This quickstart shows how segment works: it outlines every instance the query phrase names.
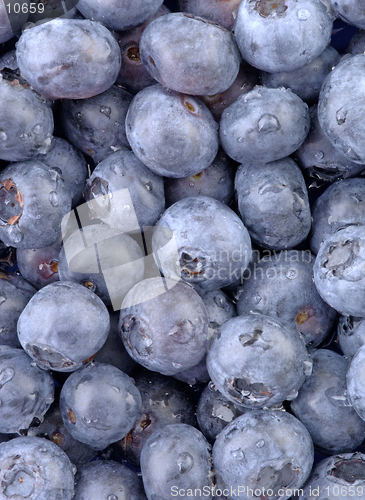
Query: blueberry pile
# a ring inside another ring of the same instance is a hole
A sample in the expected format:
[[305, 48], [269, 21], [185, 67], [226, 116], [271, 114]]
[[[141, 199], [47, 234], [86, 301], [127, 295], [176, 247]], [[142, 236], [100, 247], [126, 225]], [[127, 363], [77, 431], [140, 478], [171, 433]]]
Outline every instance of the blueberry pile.
[[191, 497], [197, 500], [324, 500], [365, 498], [365, 9], [363, 0], [20, 0], [0, 0], [0, 500], [171, 500]]

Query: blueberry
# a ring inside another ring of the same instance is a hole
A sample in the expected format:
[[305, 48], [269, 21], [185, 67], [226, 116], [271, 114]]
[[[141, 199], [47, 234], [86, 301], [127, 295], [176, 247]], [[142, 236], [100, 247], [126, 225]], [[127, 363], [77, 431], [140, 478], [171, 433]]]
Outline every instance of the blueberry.
[[226, 321], [220, 328], [209, 349], [207, 357], [207, 368], [213, 382], [219, 391], [228, 399], [240, 407], [253, 408], [272, 407], [281, 403], [287, 399], [294, 399], [305, 379], [305, 372], [310, 364], [307, 351], [300, 335], [280, 322], [262, 314], [246, 314]]
[[363, 2], [360, 0], [333, 0], [333, 6], [335, 10], [338, 17], [342, 19], [347, 23], [353, 26], [364, 29], [365, 27], [365, 10]]
[[40, 153], [46, 153], [50, 147], [54, 125], [52, 111], [49, 105], [41, 99], [37, 94], [27, 87], [20, 85], [12, 85], [0, 75], [0, 114], [1, 118], [0, 131], [0, 158], [9, 161], [21, 161], [29, 159]]
[[109, 314], [103, 302], [92, 292], [83, 286], [75, 283], [67, 282], [54, 282], [38, 291], [29, 302], [21, 314], [18, 321], [18, 337], [22, 346], [38, 365], [46, 369], [69, 372], [82, 367], [102, 346], [106, 340], [110, 325]]
[[99, 23], [88, 20], [66, 19], [58, 18], [24, 31], [17, 44], [16, 54], [21, 74], [34, 89], [38, 93], [47, 98], [53, 99], [64, 98], [70, 99], [87, 98], [104, 92], [114, 83], [118, 75], [121, 62], [121, 58], [119, 46], [109, 30]]
[[[198, 99], [172, 91], [158, 84], [146, 88], [141, 91], [133, 98], [126, 117], [126, 132], [129, 143], [136, 156], [150, 169], [158, 175], [170, 177], [184, 177], [197, 174], [209, 166], [214, 159], [218, 151], [218, 126], [206, 106]], [[155, 126], [151, 128], [151, 119]]]
[[347, 228], [338, 230], [336, 233], [324, 240], [319, 249], [313, 269], [316, 288], [323, 299], [327, 303], [341, 314], [363, 317], [365, 316], [365, 302], [363, 298], [364, 294], [365, 278], [364, 274], [365, 270], [362, 264], [365, 241], [365, 228], [361, 226], [349, 225]]
[[4, 1], [0, 4], [0, 43], [3, 43], [13, 38], [20, 31], [22, 27], [27, 21], [29, 14], [30, 0], [25, 0], [22, 5], [23, 5], [23, 9], [19, 9], [18, 13], [16, 7], [17, 3], [16, 0], [10, 0], [6, 5]]
[[242, 219], [250, 234], [253, 241], [263, 247], [277, 250], [281, 250], [294, 247], [305, 240], [310, 230], [311, 224], [311, 216], [307, 188], [301, 170], [291, 158], [284, 159], [264, 164], [244, 164], [238, 168], [235, 179], [235, 189], [238, 207]]
[[345, 357], [350, 360], [355, 355], [357, 351], [365, 342], [365, 318], [361, 318], [350, 316], [340, 316], [337, 327], [337, 331], [338, 343]]
[[78, 10], [82, 13], [85, 18], [100, 22], [108, 28], [112, 30], [122, 31], [139, 25], [145, 22], [155, 13], [164, 0], [137, 0], [132, 4], [127, 0], [123, 0], [119, 2], [114, 2], [111, 0], [105, 1], [102, 3], [97, 0], [79, 0], [77, 3]]
[[170, 13], [151, 22], [143, 32], [140, 43], [140, 53], [142, 61], [152, 76], [163, 85], [175, 91], [193, 95], [217, 94], [226, 90], [232, 85], [239, 71], [240, 55], [231, 33], [222, 27], [202, 18], [186, 13]]
[[293, 71], [307, 64], [320, 55], [329, 43], [334, 19], [334, 12], [330, 0], [321, 1], [313, 0], [301, 0], [294, 2], [288, 2], [284, 0], [244, 0], [240, 3], [234, 28], [237, 44], [244, 59], [252, 65], [267, 72], [274, 73], [284, 71]]
[[263, 87], [255, 87], [254, 89], [243, 94], [224, 110], [220, 123], [220, 138], [223, 148], [230, 157], [239, 162], [266, 163], [283, 158], [293, 153], [302, 143], [306, 137], [309, 130], [310, 122], [308, 107], [296, 94], [286, 89], [270, 89]]
[[141, 410], [141, 396], [132, 379], [126, 374], [112, 365], [100, 363], [91, 363], [88, 367], [73, 372], [62, 386], [60, 397], [60, 407], [62, 419], [66, 428], [74, 438], [98, 450], [102, 450], [110, 444], [119, 440], [126, 436], [133, 426], [137, 417]]
[[[251, 246], [249, 234], [241, 220], [231, 209], [221, 202], [205, 196], [183, 198], [166, 210], [159, 220], [153, 238], [154, 255], [158, 257], [160, 268], [165, 276], [175, 279], [181, 279], [204, 290], [216, 290], [230, 284], [241, 277], [247, 267], [251, 257]], [[169, 232], [173, 235], [176, 247], [171, 246], [163, 252], [158, 250], [165, 246], [166, 237]]]
[[162, 500], [166, 500], [178, 495], [181, 490], [185, 491], [185, 495], [199, 499], [205, 490], [205, 496], [208, 500], [212, 498], [210, 491], [212, 487], [211, 478], [211, 447], [201, 432], [190, 425], [184, 424], [169, 424], [154, 432], [145, 443], [141, 455], [141, 467], [143, 483], [148, 500], [152, 500], [157, 497]]
[[232, 30], [237, 15], [237, 11], [241, 0], [231, 0], [223, 2], [216, 0], [179, 0], [179, 6], [181, 11], [190, 13], [196, 16], [200, 16], [222, 26], [228, 30]]
[[[362, 111], [364, 104], [362, 97], [363, 79], [365, 64], [365, 54], [358, 54], [353, 56], [350, 55], [344, 58], [329, 74], [324, 81], [320, 94], [318, 104], [318, 116], [320, 125], [330, 141], [335, 148], [348, 159], [356, 163], [365, 164], [365, 132], [362, 120]], [[353, 82], [351, 92], [348, 92], [348, 81]]]
[[166, 375], [172, 375], [197, 364], [203, 357], [207, 350], [208, 319], [206, 310], [203, 302], [199, 295], [187, 284], [167, 279], [155, 278], [150, 278], [142, 281], [134, 286], [127, 294], [122, 304], [119, 325], [121, 338], [127, 351], [132, 358], [143, 366], [153, 371]]
[[55, 444], [43, 438], [35, 437], [19, 437], [0, 444], [0, 462], [2, 466], [0, 470], [0, 493], [3, 498], [32, 498], [39, 500], [72, 500], [74, 491], [74, 476], [72, 464], [65, 453]]
[[34, 419], [42, 421], [44, 416], [54, 399], [54, 387], [53, 380], [50, 374], [39, 368], [32, 361], [30, 357], [21, 349], [5, 346], [0, 346], [0, 433], [19, 433], [26, 431], [29, 427]]
[[213, 459], [217, 475], [222, 479], [226, 489], [228, 498], [244, 500], [256, 497], [288, 500], [296, 490], [301, 487], [309, 475], [313, 462], [313, 443], [307, 430], [299, 420], [287, 412], [278, 410], [254, 410], [238, 417], [225, 427], [218, 436], [213, 446]]
[[239, 314], [246, 314], [252, 312], [268, 315], [286, 323], [289, 327], [302, 335], [306, 344], [311, 347], [317, 346], [330, 334], [337, 316], [336, 311], [329, 306], [320, 296], [313, 282], [313, 269], [315, 258], [307, 251], [291, 250], [279, 252], [267, 253], [245, 273], [243, 283], [236, 291], [237, 309]]
[[[348, 400], [346, 385], [346, 374], [348, 367], [348, 363], [345, 358], [334, 352], [327, 349], [318, 349], [312, 354], [313, 366], [313, 371], [303, 384], [296, 399], [291, 402], [291, 408], [295, 415], [306, 427], [311, 435], [315, 446], [321, 453], [330, 454], [349, 452], [360, 446], [365, 437], [365, 423], [358, 415]], [[331, 426], [327, 425], [330, 420]]]
[[346, 51], [354, 55], [356, 54], [360, 54], [365, 52], [365, 30], [357, 30], [351, 39], [349, 43]]
[[364, 346], [361, 346], [357, 351], [351, 361], [346, 376], [347, 384], [348, 398], [353, 407], [361, 419], [365, 421], [365, 404], [364, 381], [364, 372], [363, 368], [364, 364], [365, 350]]
[[117, 150], [128, 146], [128, 143], [125, 132], [125, 119], [132, 97], [128, 92], [123, 89], [113, 85], [106, 91], [98, 95], [85, 99], [63, 100], [61, 107], [61, 118], [63, 131], [70, 142], [77, 148], [84, 153], [92, 157], [95, 162], [99, 162]]
[[134, 472], [126, 466], [111, 460], [98, 460], [84, 465], [78, 471], [75, 477], [75, 491], [74, 500], [99, 500], [102, 498], [109, 500], [118, 500], [122, 495], [131, 500], [145, 500], [145, 495], [141, 478]]

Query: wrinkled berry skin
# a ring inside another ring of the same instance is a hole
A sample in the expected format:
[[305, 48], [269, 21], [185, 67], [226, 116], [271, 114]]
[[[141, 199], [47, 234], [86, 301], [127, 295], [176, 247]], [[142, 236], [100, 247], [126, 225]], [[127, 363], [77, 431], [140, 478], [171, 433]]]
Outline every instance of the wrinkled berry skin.
[[278, 250], [282, 250], [295, 247], [307, 237], [311, 226], [311, 216], [307, 188], [301, 170], [291, 158], [284, 159], [264, 164], [250, 164], [240, 165], [235, 176], [235, 188], [239, 211], [242, 219], [250, 234], [253, 241], [262, 247]]
[[21, 74], [33, 88], [37, 92], [44, 97], [52, 99], [74, 99], [91, 97], [106, 91], [115, 81], [119, 72], [121, 61], [121, 56], [118, 44], [109, 30], [99, 23], [88, 20], [64, 19], [58, 18], [24, 31], [17, 44], [16, 54]]
[[341, 180], [332, 183], [317, 199], [312, 210], [312, 225], [310, 239], [310, 246], [313, 253], [317, 254], [322, 242], [333, 235], [339, 230], [351, 225], [365, 225], [365, 179], [361, 178], [355, 178]]
[[19, 248], [41, 248], [54, 243], [61, 234], [61, 220], [71, 209], [72, 198], [71, 193], [62, 177], [60, 169], [56, 167], [51, 168], [34, 159], [23, 162], [10, 164], [0, 172], [0, 238], [7, 245]]
[[266, 255], [246, 273], [242, 286], [237, 289], [236, 294], [238, 313], [242, 315], [251, 312], [266, 314], [286, 323], [294, 330], [301, 334], [306, 344], [312, 347], [318, 346], [330, 333], [336, 320], [337, 314], [320, 296], [314, 284], [313, 277], [313, 269], [315, 257], [307, 251], [290, 250]]
[[0, 476], [0, 494], [2, 498], [33, 498], [39, 500], [72, 500], [74, 492], [74, 475], [72, 465], [66, 454], [55, 444], [45, 438], [24, 436], [13, 439], [0, 445], [0, 461], [1, 465]]
[[331, 500], [335, 500], [339, 491], [342, 500], [350, 500], [357, 496], [362, 497], [365, 487], [365, 455], [356, 451], [355, 453], [343, 453], [331, 456], [324, 459], [315, 465], [308, 479], [299, 495], [292, 496], [294, 500], [315, 500], [321, 498]]
[[121, 439], [131, 430], [137, 417], [141, 410], [141, 396], [132, 379], [122, 371], [109, 364], [92, 363], [86, 367], [71, 374], [61, 388], [60, 405], [61, 416], [66, 428], [74, 438], [98, 450], [102, 450], [112, 443]]
[[173, 375], [185, 369], [193, 367], [202, 359], [207, 350], [208, 320], [207, 313], [202, 299], [191, 287], [184, 283], [160, 278], [150, 278], [142, 281], [133, 287], [127, 294], [122, 304], [119, 323], [121, 337], [127, 351], [134, 360], [150, 370], [166, 375]]
[[156, 498], [167, 500], [171, 498], [182, 488], [192, 488], [191, 498], [200, 499], [199, 491], [204, 491], [204, 487], [208, 488], [207, 500], [211, 500], [213, 495], [209, 495], [209, 490], [212, 486], [211, 481], [211, 447], [201, 432], [192, 426], [183, 423], [166, 425], [154, 432], [145, 443], [141, 455], [141, 471], [145, 490], [148, 500]]
[[243, 58], [253, 66], [265, 71], [272, 73], [283, 71], [293, 71], [309, 63], [321, 54], [330, 42], [334, 13], [330, 0], [321, 1], [313, 0], [288, 1], [282, 0], [278, 1], [268, 0], [243, 0], [239, 7], [234, 29], [236, 40]]
[[106, 340], [110, 326], [109, 313], [102, 301], [92, 292], [83, 286], [75, 283], [67, 282], [55, 282], [43, 288], [36, 293], [20, 315], [18, 322], [18, 335], [21, 345], [41, 368], [64, 372], [69, 372], [81, 368], [102, 346]]
[[0, 271], [0, 329], [0, 345], [8, 345], [14, 347], [20, 347], [20, 345], [17, 334], [17, 321], [22, 311], [36, 291], [36, 290], [24, 277], [2, 271]]
[[361, 226], [350, 225], [344, 229], [340, 229], [336, 233], [324, 240], [319, 249], [313, 269], [314, 273], [314, 281], [317, 289], [324, 301], [343, 315], [349, 315], [361, 317], [365, 317], [365, 270], [363, 264], [363, 257], [365, 249], [365, 228]]
[[37, 367], [23, 349], [19, 349], [6, 346], [0, 346], [0, 433], [18, 433], [28, 429], [35, 417], [42, 422], [44, 414], [45, 414], [53, 401], [54, 395], [54, 386], [52, 377], [49, 373]]
[[[311, 374], [305, 381], [299, 391], [297, 398], [291, 402], [291, 409], [296, 417], [305, 425], [311, 435], [314, 444], [321, 453], [330, 454], [349, 452], [360, 446], [365, 437], [365, 423], [358, 415], [348, 400], [346, 390], [346, 374], [348, 367], [348, 363], [343, 356], [327, 349], [319, 349], [312, 353], [313, 369]], [[331, 426], [327, 425], [330, 420]]]
[[240, 55], [231, 33], [227, 30], [205, 19], [188, 14], [179, 12], [165, 15], [151, 22], [143, 32], [140, 42], [140, 53], [142, 61], [151, 75], [163, 85], [178, 92], [193, 95], [213, 95], [227, 90], [233, 83], [239, 71]]
[[27, 160], [33, 157], [39, 153], [46, 153], [51, 145], [54, 123], [52, 111], [49, 105], [40, 98], [37, 94], [30, 89], [19, 85], [13, 85], [4, 79], [0, 73], [0, 114], [1, 118], [0, 131], [0, 159], [13, 162]]
[[128, 467], [112, 460], [98, 460], [87, 464], [79, 469], [75, 477], [75, 495], [73, 500], [98, 500], [103, 499], [116, 500], [123, 495], [130, 500], [146, 500], [144, 492], [141, 478]]
[[252, 90], [242, 95], [227, 108], [223, 111], [220, 123], [220, 138], [223, 148], [230, 157], [239, 162], [265, 163], [280, 159], [290, 155], [300, 146], [306, 137], [310, 126], [310, 119], [308, 107], [296, 94], [286, 89], [270, 89], [263, 87], [256, 87]]
[[[252, 499], [251, 491], [259, 490], [261, 494], [258, 498], [279, 498], [285, 500], [292, 496], [293, 490], [301, 487], [309, 475], [313, 462], [313, 444], [309, 433], [302, 423], [294, 416], [284, 411], [276, 410], [255, 410], [246, 413], [236, 418], [218, 435], [213, 447], [213, 460], [217, 474], [223, 482], [229, 493], [234, 489], [237, 494], [229, 494], [227, 498], [243, 500]], [[266, 497], [267, 490], [272, 490], [273, 495]], [[243, 492], [242, 486], [246, 487]]]
[[[365, 80], [364, 76], [365, 72], [365, 54], [357, 54], [357, 55], [345, 57], [328, 75], [323, 84], [320, 94], [318, 104], [318, 117], [320, 125], [330, 141], [335, 148], [348, 159], [356, 163], [365, 164], [365, 131], [364, 124], [362, 120], [365, 104], [361, 96]], [[348, 84], [351, 80], [351, 92], [348, 92]]]
[[132, 97], [128, 92], [114, 85], [101, 94], [86, 99], [68, 100], [63, 101], [61, 107], [61, 118], [63, 130], [67, 138], [74, 146], [85, 154], [92, 157], [96, 164], [117, 150], [128, 146], [128, 143], [125, 132], [125, 119]]
[[109, 1], [101, 2], [97, 0], [79, 0], [77, 3], [77, 8], [85, 18], [100, 22], [105, 26], [111, 30], [121, 31], [126, 30], [139, 25], [148, 20], [159, 8], [164, 0], [138, 0], [131, 3], [127, 0], [117, 1]]
[[[136, 156], [151, 170], [158, 175], [169, 177], [184, 177], [199, 173], [210, 165], [218, 152], [218, 126], [207, 107], [199, 99], [186, 95], [180, 94], [157, 84], [144, 89], [133, 98], [126, 117], [126, 132], [129, 143]], [[155, 126], [150, 126], [152, 121]]]
[[304, 372], [309, 361], [308, 354], [303, 341], [300, 335], [275, 319], [259, 314], [246, 314], [226, 321], [220, 328], [209, 349], [207, 357], [207, 368], [213, 382], [219, 391], [228, 399], [240, 407], [254, 409], [274, 406], [287, 399], [294, 399], [305, 378]]
[[[203, 290], [216, 290], [222, 288], [239, 279], [247, 267], [251, 257], [251, 243], [248, 231], [236, 213], [226, 205], [212, 198], [203, 196], [185, 198], [180, 200], [167, 209], [158, 221], [153, 238], [153, 248], [155, 253], [165, 245], [166, 235], [169, 231], [173, 235], [176, 246], [158, 254], [159, 260], [158, 265], [165, 276], [175, 279], [181, 279], [194, 286], [199, 286]], [[176, 250], [179, 256], [177, 262]]]

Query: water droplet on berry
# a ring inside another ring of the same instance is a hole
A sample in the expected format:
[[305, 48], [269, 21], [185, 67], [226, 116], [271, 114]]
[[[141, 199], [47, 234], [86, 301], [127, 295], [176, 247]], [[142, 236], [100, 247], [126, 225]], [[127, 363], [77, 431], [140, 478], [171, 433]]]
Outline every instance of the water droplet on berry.
[[219, 307], [224, 307], [224, 299], [222, 297], [216, 296], [215, 296], [213, 300], [214, 300], [215, 304]]
[[244, 451], [243, 453], [242, 449], [235, 449], [237, 450], [232, 450], [231, 453], [232, 457], [235, 458], [240, 459], [244, 458]]
[[311, 360], [307, 360], [303, 362], [303, 369], [304, 375], [309, 376], [312, 374], [313, 366], [313, 362]]
[[118, 500], [118, 497], [114, 494], [110, 494], [109, 496], [108, 494], [107, 500]]
[[111, 110], [111, 108], [107, 106], [103, 105], [101, 105], [100, 108], [100, 112], [106, 116], [108, 117], [106, 118], [110, 118]]
[[180, 363], [172, 362], [172, 366], [177, 369], [180, 369], [182, 366]]
[[0, 373], [0, 388], [1, 388], [8, 382], [12, 379], [15, 373], [13, 369], [9, 367], [8, 368], [4, 368]]
[[346, 122], [347, 112], [347, 111], [342, 108], [340, 108], [336, 113], [336, 120], [338, 124], [338, 125], [342, 125]]
[[191, 181], [190, 183], [189, 181], [189, 187], [193, 188], [195, 185], [195, 183]]
[[153, 185], [151, 181], [148, 181], [145, 185], [147, 190], [150, 191], [152, 191], [153, 187]]
[[258, 128], [260, 132], [266, 133], [275, 132], [275, 131], [280, 129], [282, 127], [281, 126], [278, 120], [274, 115], [268, 113], [264, 113], [260, 118], [258, 122]]
[[59, 205], [59, 201], [57, 192], [53, 191], [51, 191], [49, 195], [49, 200], [51, 204], [53, 207], [57, 207]]
[[33, 127], [32, 131], [37, 135], [41, 134], [43, 127], [41, 124], [37, 124]]
[[191, 470], [194, 464], [194, 459], [192, 455], [188, 452], [183, 452], [178, 456], [177, 463], [179, 470], [180, 473], [183, 474]]
[[237, 142], [241, 143], [244, 142], [244, 138], [242, 137], [238, 137]]
[[258, 304], [261, 300], [262, 299], [260, 295], [257, 294], [253, 296], [253, 302], [256, 304]]
[[306, 9], [299, 9], [297, 13], [297, 16], [300, 21], [306, 21], [311, 15], [310, 11]]
[[261, 448], [265, 445], [265, 441], [263, 439], [259, 440], [256, 444], [256, 447]]
[[319, 160], [323, 158], [324, 157], [324, 153], [321, 151], [317, 151], [314, 156], [315, 156], [316, 159]]
[[81, 112], [77, 112], [75, 115], [75, 117], [77, 120], [81, 120], [82, 118], [82, 114]]
[[7, 137], [7, 135], [5, 131], [1, 130], [0, 131], [0, 141], [6, 141]]
[[5, 297], [1, 295], [0, 296], [0, 307], [2, 303], [3, 304], [6, 300], [6, 297]]
[[289, 279], [295, 279], [297, 277], [297, 273], [296, 269], [289, 269], [286, 274], [286, 277]]

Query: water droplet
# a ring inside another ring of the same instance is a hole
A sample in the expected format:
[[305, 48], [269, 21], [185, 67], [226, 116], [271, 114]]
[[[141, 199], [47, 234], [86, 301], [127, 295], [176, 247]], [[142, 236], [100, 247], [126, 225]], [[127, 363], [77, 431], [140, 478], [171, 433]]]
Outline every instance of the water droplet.
[[43, 130], [43, 126], [41, 124], [37, 124], [33, 127], [32, 131], [37, 135], [41, 134], [42, 130]]
[[77, 112], [75, 115], [75, 117], [77, 120], [81, 120], [83, 115], [82, 114], [81, 112]]
[[0, 141], [6, 141], [7, 139], [7, 135], [5, 131], [1, 130], [0, 131]]
[[110, 494], [107, 496], [107, 500], [118, 500], [118, 496], [114, 494]]
[[299, 9], [297, 13], [297, 16], [300, 21], [306, 21], [311, 15], [310, 11], [306, 9]]
[[38, 220], [42, 217], [40, 216], [42, 215], [38, 214], [35, 216], [36, 220]]
[[227, 131], [225, 130], [224, 129], [222, 133], [224, 134], [222, 135], [227, 135]]
[[238, 137], [237, 142], [242, 143], [244, 142], [244, 138], [242, 137]]
[[289, 401], [291, 401], [295, 399], [298, 395], [298, 391], [294, 389], [294, 390], [289, 393], [286, 398]]
[[49, 200], [51, 204], [53, 207], [57, 207], [59, 205], [59, 201], [57, 192], [53, 191], [51, 191], [49, 195]]
[[259, 440], [256, 444], [256, 447], [261, 448], [265, 445], [265, 441], [263, 439]]
[[125, 211], [126, 209], [128, 212], [131, 208], [129, 204], [125, 204], [123, 207]]
[[0, 296], [0, 305], [4, 303], [6, 301], [6, 297], [5, 297], [1, 295]]
[[120, 123], [116, 121], [114, 122], [114, 126], [119, 127], [120, 127]]
[[223, 298], [219, 296], [215, 296], [213, 300], [214, 300], [215, 304], [219, 307], [224, 307], [224, 300]]
[[313, 366], [313, 362], [311, 360], [307, 360], [303, 362], [303, 369], [304, 375], [309, 376], [312, 374]]
[[265, 133], [275, 132], [281, 128], [281, 126], [278, 120], [275, 116], [271, 114], [265, 113], [260, 118], [258, 122], [258, 128], [260, 132]]
[[257, 294], [253, 296], [253, 302], [256, 304], [258, 304], [261, 300], [262, 299], [260, 295]]
[[182, 366], [180, 363], [172, 362], [172, 366], [177, 369], [180, 369]]
[[218, 180], [218, 184], [221, 184], [225, 182], [225, 177], [220, 177], [219, 182]]
[[152, 191], [153, 187], [153, 183], [150, 181], [148, 181], [145, 185], [147, 190], [150, 191]]
[[157, 441], [158, 440], [154, 441], [148, 446], [151, 448], [155, 447], [157, 445]]
[[191, 181], [190, 183], [189, 181], [189, 187], [193, 188], [195, 185], [195, 183]]
[[194, 464], [194, 459], [192, 455], [188, 452], [183, 452], [178, 456], [177, 461], [178, 468], [180, 473], [183, 474], [189, 471], [190, 471]]
[[22, 133], [20, 136], [20, 139], [25, 141], [26, 139], [27, 141], [28, 135], [26, 133]]
[[347, 111], [342, 108], [340, 108], [336, 113], [336, 120], [338, 124], [338, 125], [342, 125], [346, 122], [347, 112]]
[[17, 224], [13, 224], [15, 225], [7, 226], [6, 227], [7, 232], [9, 239], [10, 239], [16, 244], [20, 243], [23, 240], [24, 236], [22, 232], [20, 230]]
[[234, 450], [231, 451], [231, 454], [234, 459], [235, 458], [240, 459], [244, 458], [244, 453], [241, 448]]
[[323, 158], [324, 157], [324, 153], [321, 151], [317, 151], [314, 156], [315, 156], [316, 159], [319, 160]]
[[2, 387], [8, 382], [12, 379], [15, 373], [13, 369], [9, 367], [5, 368], [0, 372], [0, 388]]
[[297, 276], [297, 270], [295, 269], [289, 269], [286, 274], [286, 277], [289, 279], [295, 279]]
[[111, 108], [107, 106], [103, 105], [101, 105], [100, 108], [100, 112], [109, 118], [110, 118], [111, 110]]
[[271, 279], [272, 278], [276, 275], [276, 271], [272, 268], [269, 268], [266, 272], [266, 274], [267, 278]]

